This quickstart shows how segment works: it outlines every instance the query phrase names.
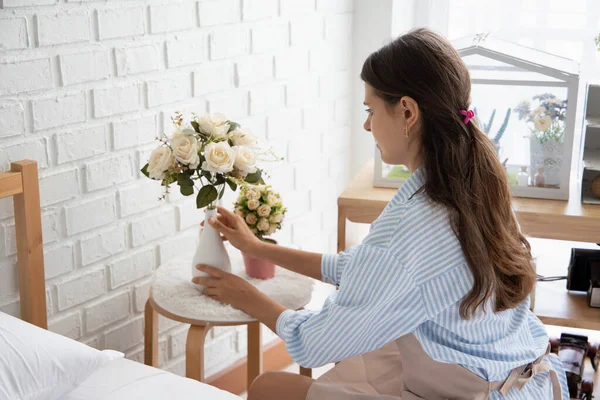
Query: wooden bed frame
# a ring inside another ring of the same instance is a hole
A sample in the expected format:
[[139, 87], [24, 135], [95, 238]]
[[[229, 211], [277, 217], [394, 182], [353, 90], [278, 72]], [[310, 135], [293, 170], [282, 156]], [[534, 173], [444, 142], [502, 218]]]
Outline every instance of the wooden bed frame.
[[17, 248], [21, 319], [47, 330], [46, 299], [40, 202], [38, 170], [36, 162], [31, 160], [22, 160], [11, 164], [11, 172], [0, 172], [0, 199], [13, 196]]

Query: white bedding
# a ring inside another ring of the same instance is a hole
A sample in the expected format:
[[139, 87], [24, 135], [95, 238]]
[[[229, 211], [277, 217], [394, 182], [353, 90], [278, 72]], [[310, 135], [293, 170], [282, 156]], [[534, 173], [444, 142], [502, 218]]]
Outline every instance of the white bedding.
[[240, 400], [240, 397], [214, 387], [158, 369], [153, 368], [124, 358], [115, 360], [98, 369], [73, 391], [61, 399], [64, 400], [130, 400], [134, 399], [155, 400], [173, 399], [178, 400]]

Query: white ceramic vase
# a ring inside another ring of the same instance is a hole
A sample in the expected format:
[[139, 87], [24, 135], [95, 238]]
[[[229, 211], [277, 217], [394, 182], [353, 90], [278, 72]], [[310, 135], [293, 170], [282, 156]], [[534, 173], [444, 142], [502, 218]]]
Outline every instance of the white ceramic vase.
[[[208, 222], [209, 218], [213, 217], [217, 218], [217, 208], [211, 209], [207, 208], [205, 218], [204, 227], [200, 229], [199, 239], [196, 251], [192, 261], [192, 277], [205, 277], [209, 275], [196, 269], [195, 265], [202, 264], [209, 265], [227, 272], [231, 273], [231, 262], [229, 256], [219, 233], [212, 228]], [[198, 290], [203, 291], [206, 286], [197, 284]]]

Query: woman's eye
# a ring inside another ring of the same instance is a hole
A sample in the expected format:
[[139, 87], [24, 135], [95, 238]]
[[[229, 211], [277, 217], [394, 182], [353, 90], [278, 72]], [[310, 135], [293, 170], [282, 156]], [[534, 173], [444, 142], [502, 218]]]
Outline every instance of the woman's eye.
[[367, 114], [371, 114], [374, 112], [370, 109], [366, 109], [365, 112], [369, 113]]

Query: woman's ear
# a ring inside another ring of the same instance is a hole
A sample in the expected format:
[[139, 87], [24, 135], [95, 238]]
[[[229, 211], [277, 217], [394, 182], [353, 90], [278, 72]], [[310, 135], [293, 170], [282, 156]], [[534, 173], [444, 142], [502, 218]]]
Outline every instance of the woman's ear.
[[417, 123], [419, 119], [420, 115], [420, 111], [417, 102], [413, 98], [408, 96], [403, 96], [399, 102], [400, 110], [406, 121], [409, 130], [413, 128]]

